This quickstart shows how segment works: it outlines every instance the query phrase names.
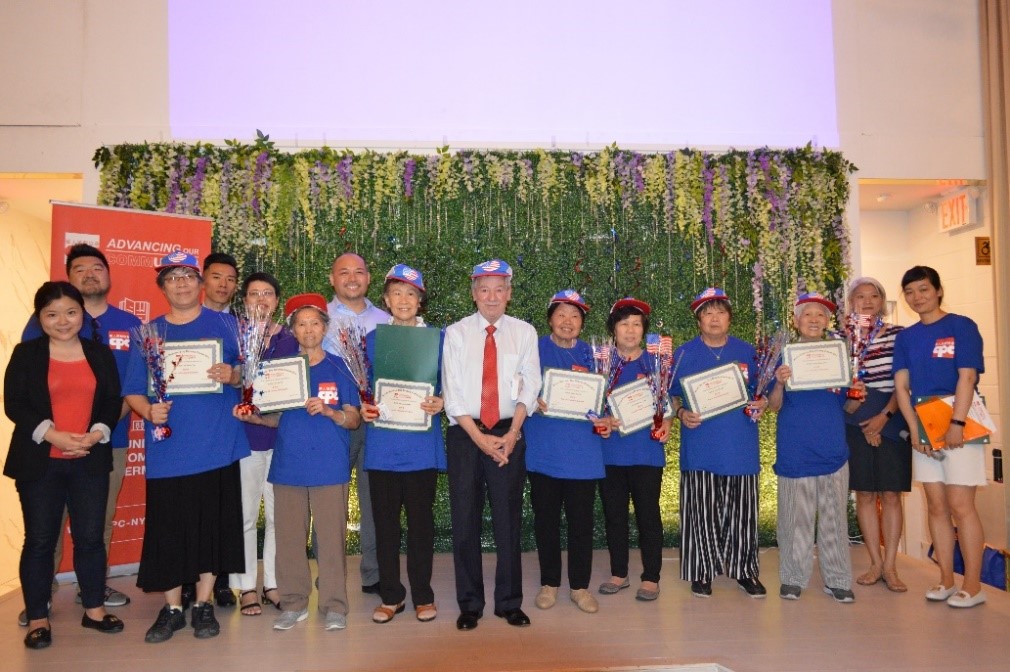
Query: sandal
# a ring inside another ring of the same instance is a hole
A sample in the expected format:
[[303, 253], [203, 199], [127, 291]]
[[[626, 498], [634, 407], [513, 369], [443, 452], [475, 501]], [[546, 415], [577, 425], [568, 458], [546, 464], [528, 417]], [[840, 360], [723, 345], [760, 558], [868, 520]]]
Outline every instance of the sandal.
[[397, 605], [389, 605], [381, 604], [373, 610], [372, 620], [376, 623], [387, 623], [391, 621], [395, 615], [404, 611], [405, 607], [404, 603], [402, 602]]
[[895, 569], [883, 571], [882, 577], [887, 588], [892, 592], [900, 593], [907, 592], [908, 588], [906, 584], [900, 580]]
[[279, 611], [283, 611], [279, 600], [274, 600], [269, 598], [267, 593], [274, 592], [278, 590], [275, 586], [271, 588], [264, 588], [262, 594], [262, 604], [265, 605], [269, 604], [276, 608]]
[[865, 586], [870, 586], [874, 585], [880, 581], [883, 575], [882, 571], [877, 565], [872, 565], [867, 572], [859, 576], [856, 580], [857, 584]]
[[[257, 616], [263, 614], [259, 602], [256, 598], [257, 590], [246, 590], [239, 593], [239, 605], [241, 614], [247, 616]], [[246, 602], [245, 597], [250, 594], [254, 598], [252, 602]]]
[[437, 615], [437, 611], [435, 603], [420, 605], [415, 606], [416, 616], [417, 620], [423, 622], [434, 620]]

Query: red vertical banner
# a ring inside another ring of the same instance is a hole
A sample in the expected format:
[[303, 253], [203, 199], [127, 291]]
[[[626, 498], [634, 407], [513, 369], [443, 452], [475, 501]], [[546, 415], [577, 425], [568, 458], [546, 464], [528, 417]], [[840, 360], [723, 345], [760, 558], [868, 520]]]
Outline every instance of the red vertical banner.
[[[86, 243], [100, 249], [108, 260], [111, 280], [109, 303], [135, 315], [143, 322], [167, 312], [167, 303], [156, 285], [154, 268], [165, 255], [180, 249], [201, 259], [211, 251], [212, 220], [208, 218], [138, 210], [57, 202], [52, 202], [51, 279], [64, 280], [66, 252], [73, 244]], [[109, 561], [110, 566], [139, 563], [144, 530], [145, 510], [145, 462], [143, 422], [135, 415], [131, 417], [126, 473], [118, 500]], [[72, 547], [68, 532], [64, 530], [64, 553], [59, 572], [72, 571]]]

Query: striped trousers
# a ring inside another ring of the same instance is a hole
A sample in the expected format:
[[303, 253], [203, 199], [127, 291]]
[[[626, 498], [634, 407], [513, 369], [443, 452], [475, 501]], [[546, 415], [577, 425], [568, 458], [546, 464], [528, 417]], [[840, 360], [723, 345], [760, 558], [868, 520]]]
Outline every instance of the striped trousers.
[[812, 572], [813, 550], [816, 532], [819, 566], [824, 585], [831, 588], [850, 589], [852, 572], [848, 536], [847, 505], [849, 472], [847, 464], [832, 474], [813, 477], [796, 478], [778, 477], [778, 498], [777, 533], [780, 556], [779, 569], [781, 584], [806, 588]]
[[720, 573], [736, 579], [757, 578], [759, 574], [757, 521], [758, 517], [758, 475], [726, 476], [704, 471], [687, 471], [681, 473], [680, 491], [681, 551], [681, 579], [688, 581], [709, 581]]

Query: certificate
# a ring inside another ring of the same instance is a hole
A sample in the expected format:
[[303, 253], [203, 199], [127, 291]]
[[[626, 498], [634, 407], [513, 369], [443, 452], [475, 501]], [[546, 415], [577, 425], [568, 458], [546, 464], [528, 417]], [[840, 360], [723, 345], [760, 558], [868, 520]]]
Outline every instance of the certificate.
[[549, 417], [574, 420], [586, 420], [588, 411], [599, 414], [604, 396], [606, 380], [603, 376], [598, 374], [557, 368], [547, 368], [544, 375], [541, 397], [548, 406], [544, 414]]
[[377, 379], [374, 386], [376, 405], [381, 405], [385, 417], [374, 420], [374, 427], [394, 430], [422, 432], [430, 429], [432, 416], [419, 407], [425, 398], [433, 395], [434, 389], [433, 384], [422, 382], [413, 382], [384, 379]]
[[222, 341], [218, 339], [209, 339], [205, 340], [179, 341], [164, 341], [164, 378], [169, 396], [208, 393], [220, 393], [223, 389], [221, 383], [210, 379], [208, 373], [209, 368], [223, 361]]
[[613, 390], [608, 397], [607, 402], [613, 416], [620, 421], [619, 432], [624, 436], [644, 428], [651, 427], [656, 410], [656, 402], [647, 378], [642, 378], [621, 386]]
[[786, 386], [786, 390], [809, 390], [848, 387], [853, 383], [846, 341], [838, 340], [790, 343], [783, 347], [783, 363], [791, 368], [792, 372]]
[[749, 395], [740, 366], [734, 362], [688, 376], [684, 376], [681, 381], [685, 404], [691, 411], [700, 415], [703, 420], [743, 407], [749, 402]]
[[300, 408], [304, 408], [309, 396], [309, 368], [307, 355], [301, 355], [269, 360], [262, 360], [254, 380], [252, 402], [258, 409], [260, 413], [271, 413]]

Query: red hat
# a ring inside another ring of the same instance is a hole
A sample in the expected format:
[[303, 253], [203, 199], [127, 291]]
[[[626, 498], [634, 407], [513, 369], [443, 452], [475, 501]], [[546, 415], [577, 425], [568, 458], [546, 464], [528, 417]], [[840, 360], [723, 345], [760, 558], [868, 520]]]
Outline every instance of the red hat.
[[698, 294], [690, 305], [691, 311], [695, 313], [705, 304], [712, 301], [720, 300], [730, 304], [730, 299], [723, 289], [715, 287], [710, 287]]
[[323, 314], [328, 316], [326, 299], [320, 294], [316, 293], [306, 293], [293, 296], [286, 301], [284, 307], [284, 314], [287, 319], [297, 310], [304, 307], [312, 307], [317, 309]]
[[834, 313], [838, 306], [817, 292], [809, 292], [800, 295], [794, 305], [794, 307], [809, 303], [816, 303], [826, 308], [830, 313]]
[[625, 297], [614, 303], [610, 311], [610, 315], [620, 308], [626, 307], [630, 307], [635, 309], [644, 315], [649, 315], [651, 312], [651, 307], [646, 302], [630, 297]]

